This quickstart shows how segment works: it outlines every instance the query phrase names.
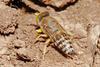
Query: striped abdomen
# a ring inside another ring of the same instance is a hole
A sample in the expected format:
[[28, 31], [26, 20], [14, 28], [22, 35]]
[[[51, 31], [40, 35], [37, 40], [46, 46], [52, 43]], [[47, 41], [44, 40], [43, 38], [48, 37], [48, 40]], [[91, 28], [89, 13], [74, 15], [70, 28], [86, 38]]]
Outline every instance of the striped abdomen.
[[65, 54], [70, 54], [74, 53], [74, 48], [73, 50], [72, 43], [71, 44], [70, 40], [67, 40], [62, 36], [61, 38], [55, 41], [55, 46], [61, 51]]

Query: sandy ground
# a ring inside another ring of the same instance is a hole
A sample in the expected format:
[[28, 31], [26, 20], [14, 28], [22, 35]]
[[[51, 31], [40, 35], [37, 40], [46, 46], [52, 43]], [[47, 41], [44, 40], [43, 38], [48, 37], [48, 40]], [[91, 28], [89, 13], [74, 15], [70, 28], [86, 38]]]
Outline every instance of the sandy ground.
[[[75, 43], [76, 51], [80, 52], [79, 53], [76, 57], [72, 59], [67, 57], [65, 57], [55, 49], [52, 47], [51, 46], [47, 47], [47, 52], [43, 60], [43, 48], [45, 44], [44, 42], [37, 42], [35, 45], [34, 42], [36, 38], [36, 33], [35, 29], [33, 25], [34, 24], [36, 23], [35, 14], [36, 10], [27, 8], [27, 6], [19, 5], [25, 8], [18, 7], [18, 5], [16, 9], [14, 4], [14, 7], [13, 7], [6, 5], [8, 0], [0, 0], [0, 67], [100, 67], [100, 8], [100, 1], [98, 0], [79, 0], [74, 4], [69, 6], [64, 9], [59, 11], [55, 11], [54, 8], [53, 8], [49, 6], [50, 10], [51, 10], [50, 15], [58, 20], [61, 25], [63, 26], [66, 31], [70, 31], [73, 32], [75, 37], [79, 37], [77, 39], [73, 39], [76, 44]], [[43, 8], [45, 7], [39, 5], [39, 8], [42, 8], [47, 9], [48, 7]]]

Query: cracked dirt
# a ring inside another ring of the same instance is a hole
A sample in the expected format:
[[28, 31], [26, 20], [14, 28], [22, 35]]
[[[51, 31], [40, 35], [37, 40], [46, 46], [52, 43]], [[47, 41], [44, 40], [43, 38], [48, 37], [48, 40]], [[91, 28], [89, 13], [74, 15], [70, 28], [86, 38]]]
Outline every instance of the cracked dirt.
[[[27, 0], [22, 0], [22, 2], [19, 0], [0, 0], [0, 67], [100, 67], [100, 8], [100, 1], [98, 0], [79, 0], [73, 4], [66, 6], [63, 8], [59, 9], [48, 5], [49, 6], [43, 5], [45, 4], [40, 5], [39, 3], [36, 3], [36, 0], [31, 1]], [[77, 58], [72, 59], [65, 57], [59, 52], [54, 48], [50, 46], [48, 47], [47, 48], [47, 52], [44, 58], [44, 60], [42, 59], [43, 55], [43, 48], [45, 44], [44, 42], [37, 42], [35, 45], [34, 42], [36, 38], [36, 34], [37, 34], [33, 25], [36, 24], [35, 13], [38, 12], [42, 12], [44, 11], [48, 11], [52, 17], [56, 18], [66, 31], [70, 31], [73, 32], [75, 37], [79, 37], [76, 39], [72, 39], [75, 41], [77, 49], [75, 50], [79, 51], [79, 55], [77, 55]], [[14, 2], [11, 2], [12, 1]]]

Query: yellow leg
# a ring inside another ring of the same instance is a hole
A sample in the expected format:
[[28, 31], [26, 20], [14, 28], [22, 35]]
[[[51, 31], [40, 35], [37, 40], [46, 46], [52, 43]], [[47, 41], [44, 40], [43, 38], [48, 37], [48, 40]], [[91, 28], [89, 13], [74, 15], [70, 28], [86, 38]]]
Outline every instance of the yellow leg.
[[40, 14], [41, 13], [36, 12], [35, 15], [36, 16]]
[[43, 32], [41, 28], [40, 28], [35, 31], [38, 33], [42, 33]]
[[47, 39], [47, 41], [45, 43], [43, 51], [43, 61], [45, 56], [45, 55], [47, 51], [47, 49], [46, 49], [49, 44], [50, 44], [51, 40], [49, 39]]
[[[47, 38], [48, 37], [46, 34], [40, 34], [39, 36], [37, 36], [34, 43], [38, 42], [38, 41], [41, 41], [41, 39], [40, 38]], [[42, 39], [43, 40], [43, 39]]]

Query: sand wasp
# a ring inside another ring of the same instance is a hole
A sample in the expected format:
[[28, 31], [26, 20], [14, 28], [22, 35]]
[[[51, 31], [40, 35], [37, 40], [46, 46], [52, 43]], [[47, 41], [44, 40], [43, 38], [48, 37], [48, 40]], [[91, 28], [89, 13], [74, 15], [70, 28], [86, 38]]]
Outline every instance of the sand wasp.
[[73, 45], [71, 41], [70, 34], [67, 33], [64, 29], [58, 22], [55, 18], [51, 17], [48, 12], [44, 12], [40, 13], [40, 14], [36, 16], [36, 20], [37, 24], [40, 28], [39, 27], [36, 31], [39, 33], [43, 33], [42, 32], [47, 35], [43, 35], [43, 34], [38, 36], [36, 39], [36, 42], [39, 38], [40, 37], [49, 37], [49, 38], [46, 43], [49, 44], [51, 42], [55, 43], [54, 44], [53, 46], [57, 49], [64, 55], [68, 56], [73, 54], [75, 50], [73, 47]]

